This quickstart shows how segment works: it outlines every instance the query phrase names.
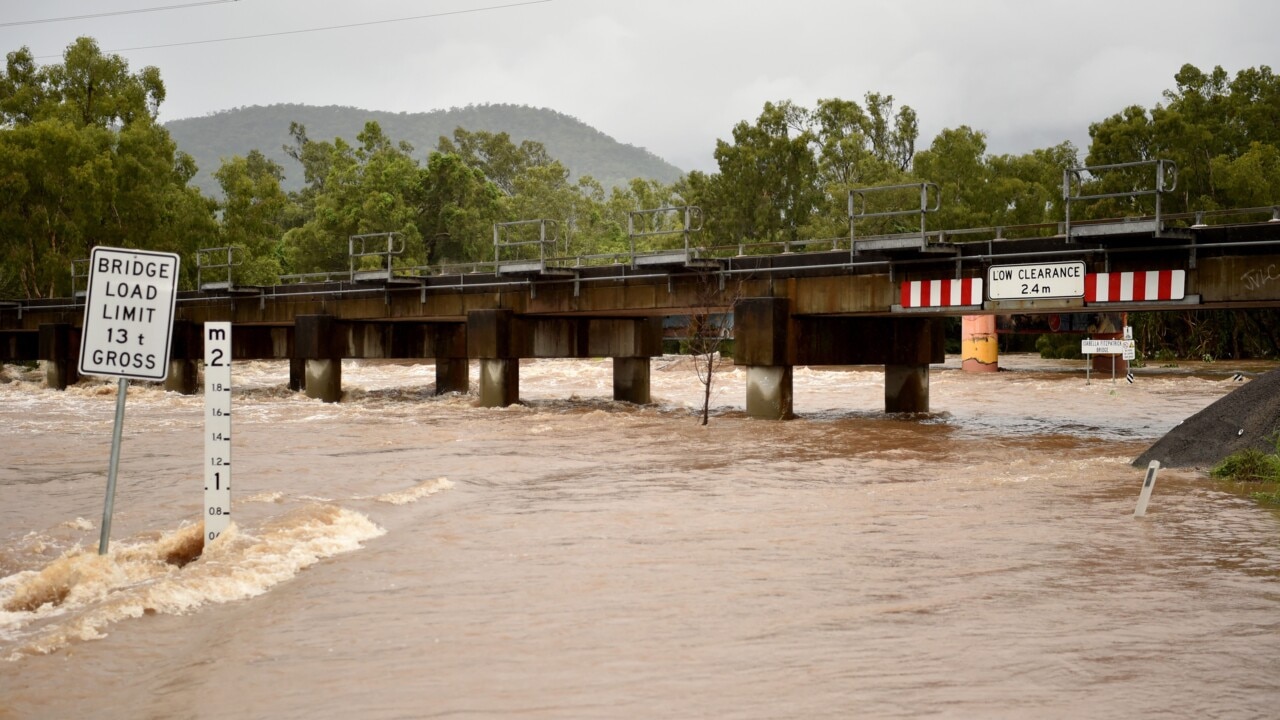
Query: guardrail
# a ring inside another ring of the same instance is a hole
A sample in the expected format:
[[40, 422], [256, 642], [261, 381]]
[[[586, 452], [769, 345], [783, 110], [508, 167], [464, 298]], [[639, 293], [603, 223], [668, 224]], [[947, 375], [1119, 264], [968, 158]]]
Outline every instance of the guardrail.
[[[197, 275], [197, 287], [203, 290], [229, 289], [234, 289], [233, 268], [243, 264], [243, 249], [237, 246], [225, 246], [227, 247], [204, 248], [198, 249], [196, 253]], [[225, 270], [225, 280], [220, 280], [205, 282], [204, 277], [205, 271]]]
[[[702, 258], [721, 259], [759, 255], [839, 251], [847, 241], [852, 253], [856, 242], [923, 238], [926, 243], [994, 243], [1038, 237], [1067, 236], [1065, 223], [1043, 223], [925, 231], [922, 236], [915, 233], [843, 237], [701, 246], [696, 248], [686, 242], [684, 251]], [[391, 270], [392, 257], [403, 251], [403, 244], [387, 239], [388, 245], [370, 251], [367, 246], [355, 247], [354, 238], [388, 238], [388, 232], [353, 237], [349, 242], [349, 254], [352, 259], [348, 270], [286, 274], [278, 277], [280, 285], [353, 281], [355, 257], [381, 257], [376, 275], [389, 278], [392, 271], [407, 279], [470, 274], [497, 273], [500, 261], [451, 262]], [[546, 249], [553, 246], [559, 234], [546, 241], [546, 227], [555, 221], [536, 220], [509, 223], [505, 226], [540, 224], [539, 239], [498, 245], [495, 251], [519, 245], [539, 245], [538, 263], [561, 268], [579, 268], [615, 265], [637, 266], [637, 259], [662, 255], [664, 251], [641, 252], [637, 247], [628, 252], [576, 255], [547, 254]], [[1164, 228], [1198, 229], [1217, 225], [1266, 222], [1280, 223], [1280, 204], [1253, 207], [1161, 214], [1158, 220]], [[202, 270], [229, 269], [241, 263], [234, 248], [203, 248], [198, 253], [231, 253], [222, 264], [197, 255], [197, 284], [204, 286]], [[89, 259], [73, 259], [70, 269], [73, 298], [83, 298], [87, 291]], [[1137, 225], [1156, 220], [1156, 215], [1125, 218], [1108, 218], [1073, 222], [1075, 228], [1126, 223]], [[664, 230], [661, 234], [687, 233], [701, 229], [701, 220], [692, 215], [679, 228]], [[920, 209], [891, 211], [892, 215], [916, 214]], [[636, 232], [631, 227], [632, 234], [645, 238], [649, 231]], [[673, 211], [681, 208], [666, 208], [642, 212]], [[915, 189], [919, 185], [895, 186]], [[858, 217], [873, 217], [868, 212]], [[1129, 193], [1107, 193], [1122, 196]]]
[[[499, 223], [494, 223], [493, 228], [494, 262], [496, 275], [504, 272], [543, 272], [548, 266], [548, 260], [555, 257], [560, 238], [560, 222], [549, 219], [536, 219]], [[537, 227], [537, 236], [531, 239], [513, 239], [525, 229]], [[529, 252], [527, 248], [534, 248], [536, 252]], [[563, 258], [557, 258], [557, 262], [562, 262]]]
[[[637, 210], [628, 212], [628, 238], [630, 250], [630, 263], [634, 268], [641, 258], [661, 258], [670, 257], [673, 250], [681, 254], [680, 261], [687, 265], [700, 258], [700, 253], [704, 249], [691, 246], [691, 239], [693, 234], [701, 231], [703, 227], [703, 215], [701, 207], [686, 205]], [[675, 249], [656, 249], [640, 252], [637, 248], [637, 241], [645, 238], [662, 237], [669, 237], [675, 235], [681, 235], [683, 247]]]
[[[1115, 198], [1127, 198], [1154, 197], [1154, 216], [1153, 221], [1156, 234], [1163, 229], [1161, 222], [1161, 196], [1172, 191], [1177, 187], [1177, 167], [1172, 161], [1161, 159], [1150, 160], [1068, 168], [1063, 172], [1063, 193], [1065, 220], [1064, 234], [1069, 242], [1077, 235], [1085, 235], [1089, 233], [1072, 233], [1071, 210], [1072, 202], [1091, 201]], [[1138, 168], [1149, 168], [1153, 170], [1152, 184], [1132, 187], [1119, 191], [1084, 194], [1086, 175], [1097, 181], [1112, 173]]]
[[[404, 253], [405, 242], [400, 232], [385, 232], [349, 236], [348, 241], [349, 271], [351, 281], [368, 280], [390, 280], [394, 273], [394, 258]], [[376, 258], [376, 268], [363, 267], [365, 258]], [[377, 243], [370, 249], [370, 241], [381, 241]]]
[[[926, 250], [928, 242], [926, 228], [926, 214], [940, 210], [941, 194], [939, 186], [933, 183], [923, 182], [919, 183], [879, 186], [867, 188], [851, 189], [848, 194], [848, 214], [851, 255], [857, 253], [858, 240], [856, 229], [857, 221], [861, 219], [919, 216], [920, 228], [919, 235], [908, 235], [894, 236], [909, 239], [919, 238], [921, 250]], [[872, 211], [868, 210], [868, 195], [876, 195], [914, 189], [919, 192], [919, 206], [906, 209], [895, 209]], [[933, 204], [929, 202], [931, 190], [933, 195]], [[873, 238], [863, 238], [864, 243]]]

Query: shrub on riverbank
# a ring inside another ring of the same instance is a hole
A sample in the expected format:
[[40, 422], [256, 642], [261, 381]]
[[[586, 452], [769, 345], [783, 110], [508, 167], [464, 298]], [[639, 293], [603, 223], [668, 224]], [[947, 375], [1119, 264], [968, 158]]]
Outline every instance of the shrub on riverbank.
[[[1211, 477], [1230, 482], [1238, 486], [1248, 485], [1249, 495], [1260, 502], [1272, 505], [1280, 505], [1280, 454], [1264, 452], [1255, 448], [1247, 448], [1225, 458], [1211, 470]], [[1277, 438], [1277, 452], [1280, 453], [1280, 438]]]

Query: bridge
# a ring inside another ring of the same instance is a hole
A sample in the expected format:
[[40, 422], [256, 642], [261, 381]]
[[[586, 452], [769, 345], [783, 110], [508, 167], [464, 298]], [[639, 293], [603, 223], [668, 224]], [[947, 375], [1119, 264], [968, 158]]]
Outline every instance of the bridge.
[[[612, 357], [614, 399], [647, 404], [651, 357], [662, 355], [663, 319], [673, 316], [732, 314], [735, 362], [747, 371], [747, 414], [765, 419], [791, 416], [792, 367], [876, 364], [885, 366], [885, 412], [928, 412], [930, 364], [943, 362], [943, 317], [1280, 307], [1280, 206], [1175, 214], [1157, 214], [1101, 221], [1070, 220], [1055, 224], [928, 231], [924, 223], [936, 188], [924, 183], [919, 208], [869, 212], [850, 195], [850, 235], [831, 240], [704, 247], [696, 242], [700, 218], [693, 207], [636, 211], [630, 253], [576, 258], [558, 254], [553, 222], [541, 220], [495, 226], [495, 260], [466, 266], [396, 268], [397, 240], [392, 234], [351, 239], [349, 269], [323, 277], [298, 276], [272, 287], [236, 286], [234, 250], [216, 249], [200, 263], [200, 289], [179, 293], [168, 389], [194, 393], [205, 321], [231, 321], [235, 359], [289, 359], [291, 387], [329, 402], [341, 398], [341, 361], [345, 358], [434, 359], [437, 392], [467, 392], [470, 361], [479, 362], [479, 403], [492, 408], [519, 401], [520, 359]], [[0, 361], [43, 361], [49, 387], [61, 389], [75, 380], [85, 299], [77, 297], [0, 302]], [[859, 237], [856, 224], [873, 217], [912, 217], [920, 215], [920, 231]], [[657, 237], [666, 247], [644, 247]], [[1102, 198], [1076, 193], [1069, 200]]]

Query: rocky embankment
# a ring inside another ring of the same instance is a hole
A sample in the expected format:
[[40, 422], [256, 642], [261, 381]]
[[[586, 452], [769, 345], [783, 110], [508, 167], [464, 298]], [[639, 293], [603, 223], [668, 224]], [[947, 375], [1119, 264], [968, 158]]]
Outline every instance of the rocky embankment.
[[1184, 421], [1159, 440], [1133, 462], [1134, 466], [1146, 466], [1152, 460], [1157, 460], [1165, 467], [1193, 467], [1210, 468], [1229, 455], [1250, 448], [1268, 452], [1276, 451], [1276, 435], [1280, 430], [1280, 370], [1273, 370], [1253, 379]]

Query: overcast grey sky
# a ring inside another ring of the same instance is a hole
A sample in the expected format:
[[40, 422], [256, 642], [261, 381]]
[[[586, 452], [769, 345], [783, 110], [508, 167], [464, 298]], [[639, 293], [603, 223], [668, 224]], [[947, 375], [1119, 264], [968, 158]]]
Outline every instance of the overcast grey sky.
[[[4, 0], [0, 13], [0, 45], [6, 53], [25, 45], [52, 63], [77, 36], [87, 35], [129, 60], [131, 70], [159, 66], [168, 90], [161, 120], [198, 116], [240, 106], [300, 103], [410, 112], [486, 103], [511, 103], [550, 108], [575, 117], [624, 143], [642, 146], [684, 169], [714, 170], [715, 139], [730, 137], [734, 123], [757, 118], [764, 102], [788, 99], [807, 107], [828, 96], [860, 100], [868, 90], [890, 94], [919, 113], [921, 149], [942, 129], [966, 125], [986, 132], [992, 153], [1019, 153], [1069, 140], [1086, 150], [1088, 125], [1133, 104], [1153, 107], [1183, 62], [1208, 70], [1219, 64], [1232, 74], [1243, 68], [1280, 64], [1280, 4], [1271, 0], [1074, 0], [868, 1], [806, 0], [545, 0], [235, 0], [169, 10], [20, 25], [15, 22], [200, 3], [196, 0]], [[312, 32], [291, 31], [428, 16]], [[131, 49], [178, 43], [175, 47]]]

